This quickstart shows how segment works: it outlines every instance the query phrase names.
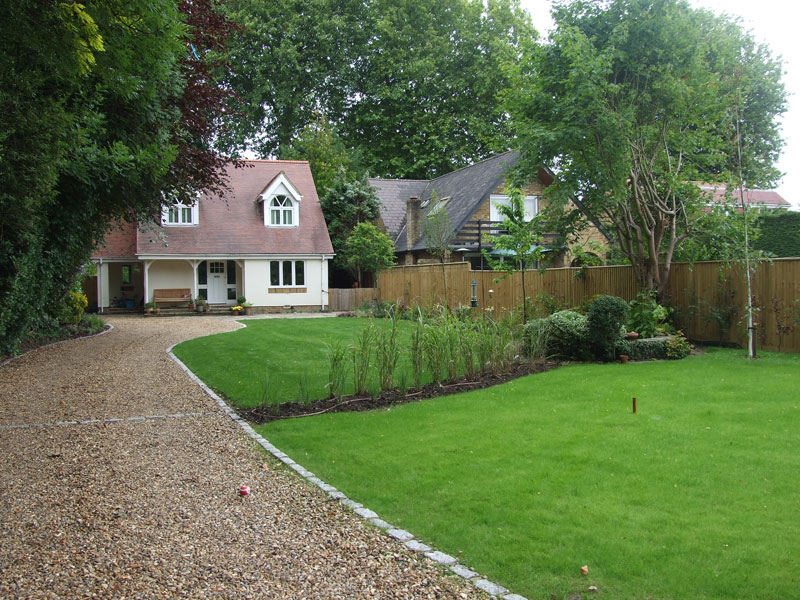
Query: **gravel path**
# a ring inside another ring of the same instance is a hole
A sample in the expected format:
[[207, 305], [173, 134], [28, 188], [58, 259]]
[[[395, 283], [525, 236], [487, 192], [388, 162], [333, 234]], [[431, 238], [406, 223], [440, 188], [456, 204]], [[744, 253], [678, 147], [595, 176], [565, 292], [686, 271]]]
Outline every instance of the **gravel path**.
[[[486, 598], [479, 590], [400, 546], [263, 453], [167, 356], [164, 349], [180, 340], [236, 328], [232, 319], [213, 318], [153, 319], [117, 317], [109, 320], [116, 328], [108, 334], [37, 350], [0, 369], [0, 598], [434, 598]], [[234, 493], [239, 484], [250, 484], [252, 495], [244, 500]], [[57, 422], [118, 419], [112, 422], [52, 425]]]

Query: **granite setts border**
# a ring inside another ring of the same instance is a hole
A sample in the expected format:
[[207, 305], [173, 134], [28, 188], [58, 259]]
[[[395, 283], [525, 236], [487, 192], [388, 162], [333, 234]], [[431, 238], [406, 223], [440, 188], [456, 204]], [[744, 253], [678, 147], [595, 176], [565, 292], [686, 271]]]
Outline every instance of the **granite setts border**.
[[343, 493], [320, 479], [314, 474], [297, 463], [259, 434], [224, 401], [189, 369], [172, 351], [177, 343], [167, 348], [167, 354], [227, 415], [243, 429], [248, 436], [273, 456], [332, 498], [403, 545], [405, 549], [422, 554], [435, 563], [468, 581], [477, 588], [496, 598], [504, 600], [528, 600], [524, 597], [510, 592], [504, 587], [485, 578], [481, 578], [480, 574], [459, 563], [457, 558], [436, 550], [416, 539], [412, 533], [395, 527], [380, 518], [378, 514], [349, 498]]

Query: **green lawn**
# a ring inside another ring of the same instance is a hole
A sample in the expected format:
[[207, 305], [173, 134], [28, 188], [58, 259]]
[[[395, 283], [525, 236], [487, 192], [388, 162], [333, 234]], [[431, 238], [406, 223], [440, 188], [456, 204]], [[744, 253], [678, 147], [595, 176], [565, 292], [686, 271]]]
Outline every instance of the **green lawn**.
[[[184, 342], [175, 347], [174, 352], [199, 377], [212, 388], [223, 393], [234, 405], [251, 408], [257, 404], [263, 382], [268, 375], [270, 385], [275, 388], [275, 399], [279, 402], [298, 400], [302, 380], [309, 393], [310, 400], [328, 397], [329, 344], [340, 342], [345, 346], [350, 345], [369, 323], [369, 319], [361, 318], [279, 319], [249, 320], [246, 328], [228, 333], [198, 338]], [[408, 321], [399, 321], [398, 339], [402, 350], [407, 348], [412, 324]], [[411, 384], [410, 366], [406, 357], [401, 357], [397, 371], [405, 373], [407, 384]], [[344, 393], [353, 393], [352, 372], [348, 370], [348, 386]], [[380, 327], [386, 322], [380, 320], [375, 323]], [[378, 388], [377, 382], [373, 381], [372, 388]]]
[[[741, 351], [713, 350], [704, 355], [672, 362], [572, 366], [514, 381], [499, 387], [368, 413], [348, 413], [273, 422], [258, 430], [290, 456], [354, 499], [377, 511], [383, 519], [402, 527], [518, 593], [533, 599], [563, 598], [597, 584], [595, 597], [625, 599], [791, 598], [800, 595], [800, 449], [800, 356], [764, 353], [758, 362], [744, 360]], [[293, 341], [294, 320], [276, 340], [272, 320], [269, 334], [292, 368], [315, 364], [326, 336]], [[190, 368], [224, 391], [222, 379], [231, 361], [216, 363], [213, 380], [189, 360]], [[252, 325], [237, 335], [247, 356], [260, 331]], [[326, 320], [324, 327], [345, 337], [353, 319]], [[638, 397], [638, 415], [631, 412], [631, 397]], [[584, 563], [590, 567], [588, 578], [578, 572]]]

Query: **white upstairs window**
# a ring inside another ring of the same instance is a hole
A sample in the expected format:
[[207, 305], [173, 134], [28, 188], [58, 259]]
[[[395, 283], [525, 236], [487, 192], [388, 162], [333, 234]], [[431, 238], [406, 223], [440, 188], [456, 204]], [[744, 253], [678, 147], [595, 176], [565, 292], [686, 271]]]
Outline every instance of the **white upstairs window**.
[[266, 188], [259, 196], [259, 201], [263, 202], [265, 227], [299, 227], [300, 205], [302, 197], [282, 171], [268, 184]]

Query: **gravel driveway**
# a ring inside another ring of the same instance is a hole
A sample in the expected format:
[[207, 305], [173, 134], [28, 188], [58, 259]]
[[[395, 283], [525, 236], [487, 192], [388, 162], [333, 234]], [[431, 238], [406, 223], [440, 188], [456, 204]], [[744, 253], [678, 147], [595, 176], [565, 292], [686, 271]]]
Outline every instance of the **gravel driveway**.
[[[0, 369], [0, 598], [472, 598], [487, 597], [457, 576], [446, 573], [368, 525], [263, 453], [167, 355], [165, 349], [180, 340], [236, 328], [232, 318], [163, 318], [119, 317], [108, 319], [116, 328], [108, 334], [37, 350]], [[234, 492], [240, 484], [250, 484], [252, 495], [244, 500]], [[97, 420], [105, 422], [66, 424], [62, 422]]]

